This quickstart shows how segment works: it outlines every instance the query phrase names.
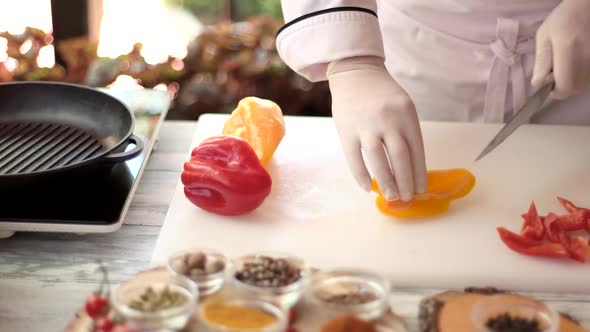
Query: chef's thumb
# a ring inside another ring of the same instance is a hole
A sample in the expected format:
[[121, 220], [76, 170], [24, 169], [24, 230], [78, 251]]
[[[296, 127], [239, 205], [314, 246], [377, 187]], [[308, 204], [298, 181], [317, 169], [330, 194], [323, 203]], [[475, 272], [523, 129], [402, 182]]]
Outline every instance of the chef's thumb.
[[535, 60], [532, 79], [531, 80], [531, 84], [535, 90], [541, 87], [552, 70], [553, 64], [553, 58], [552, 45], [550, 40], [546, 33], [540, 28], [536, 35], [536, 45]]

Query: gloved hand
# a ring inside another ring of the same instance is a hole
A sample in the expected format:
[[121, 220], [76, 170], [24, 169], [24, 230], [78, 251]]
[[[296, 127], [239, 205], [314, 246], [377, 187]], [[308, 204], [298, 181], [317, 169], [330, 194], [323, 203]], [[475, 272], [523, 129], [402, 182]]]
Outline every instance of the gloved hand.
[[387, 200], [399, 199], [410, 200], [415, 193], [423, 193], [426, 189], [427, 180], [423, 142], [418, 120], [414, 105], [407, 93], [397, 84], [387, 71], [382, 58], [376, 57], [354, 57], [333, 62], [328, 66], [327, 75], [332, 96], [332, 114], [346, 158], [353, 175], [361, 187], [368, 191], [371, 189], [371, 177], [363, 157], [363, 152], [382, 193]]
[[590, 0], [563, 0], [549, 15], [536, 33], [536, 57], [532, 81], [532, 85], [538, 89], [552, 69], [556, 85], [551, 97], [558, 99], [563, 99], [577, 93], [586, 88], [590, 87]]

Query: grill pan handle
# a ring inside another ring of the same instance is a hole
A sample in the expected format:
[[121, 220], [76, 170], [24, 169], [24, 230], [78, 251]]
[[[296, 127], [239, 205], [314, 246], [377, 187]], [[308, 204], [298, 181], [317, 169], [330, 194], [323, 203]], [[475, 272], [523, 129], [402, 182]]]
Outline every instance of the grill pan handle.
[[112, 162], [114, 163], [126, 161], [134, 158], [140, 154], [144, 148], [144, 144], [142, 138], [134, 134], [132, 134], [128, 139], [127, 143], [131, 143], [136, 146], [131, 150], [118, 153], [112, 153], [102, 158], [104, 162]]

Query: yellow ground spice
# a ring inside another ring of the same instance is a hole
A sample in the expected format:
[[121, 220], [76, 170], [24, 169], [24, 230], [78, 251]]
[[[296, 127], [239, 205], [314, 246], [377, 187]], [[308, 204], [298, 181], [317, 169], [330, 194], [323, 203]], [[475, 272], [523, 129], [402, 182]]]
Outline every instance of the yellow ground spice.
[[231, 306], [211, 304], [206, 306], [204, 310], [205, 318], [215, 324], [224, 326], [228, 328], [248, 329], [257, 328], [261, 328], [275, 323], [278, 320], [274, 316], [261, 310], [256, 309], [243, 306]]
[[329, 321], [324, 324], [321, 329], [321, 332], [377, 332], [376, 328], [372, 323], [365, 321], [359, 319], [354, 316], [350, 315], [345, 315], [336, 317]]

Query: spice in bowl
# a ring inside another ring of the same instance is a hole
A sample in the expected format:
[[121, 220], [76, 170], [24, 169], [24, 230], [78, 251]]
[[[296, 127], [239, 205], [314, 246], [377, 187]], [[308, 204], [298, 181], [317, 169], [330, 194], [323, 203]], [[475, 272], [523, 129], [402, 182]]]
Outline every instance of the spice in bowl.
[[321, 328], [321, 332], [378, 332], [373, 323], [368, 322], [360, 319], [352, 315], [343, 315], [334, 318], [326, 322]]
[[206, 249], [190, 249], [172, 255], [168, 261], [168, 268], [171, 272], [185, 276], [196, 282], [198, 286], [200, 295], [204, 296], [212, 294], [222, 288], [225, 277], [225, 272], [227, 265], [225, 256], [218, 252]]
[[129, 304], [129, 307], [136, 310], [144, 312], [154, 312], [168, 309], [184, 305], [188, 300], [187, 296], [183, 295], [181, 292], [173, 290], [169, 285], [167, 285], [160, 289], [155, 289], [150, 286], [136, 299], [132, 300]]
[[242, 268], [236, 272], [235, 277], [242, 282], [255, 286], [262, 287], [282, 287], [287, 286], [297, 281], [301, 278], [301, 269], [284, 258], [276, 258], [265, 256], [260, 256], [248, 262], [245, 262]]
[[517, 317], [514, 317], [508, 313], [504, 313], [488, 319], [486, 325], [489, 329], [495, 332], [541, 332], [540, 323], [535, 319], [529, 319]]
[[229, 328], [242, 329], [250, 329], [263, 328], [276, 322], [278, 320], [274, 316], [261, 310], [245, 306], [233, 305], [209, 305], [204, 308], [204, 316], [209, 322]]
[[198, 286], [189, 278], [179, 275], [173, 275], [163, 268], [156, 268], [141, 273], [129, 280], [115, 286], [111, 292], [110, 299], [114, 310], [123, 317], [129, 326], [138, 330], [179, 330], [185, 327], [189, 320], [199, 299]]
[[213, 332], [220, 331], [228, 332], [229, 331], [247, 331], [284, 332], [287, 326], [287, 317], [286, 312], [282, 310], [273, 302], [259, 298], [247, 296], [240, 296], [236, 294], [227, 294], [224, 296], [216, 296], [205, 301], [201, 304], [198, 312], [200, 322], [204, 325], [205, 330]]
[[388, 308], [388, 302], [389, 282], [377, 274], [370, 271], [351, 269], [339, 270], [320, 272], [313, 277], [311, 286], [308, 293], [313, 303], [325, 310], [337, 314], [351, 314], [361, 319], [370, 320], [380, 317]]
[[361, 283], [349, 282], [343, 282], [325, 286], [325, 287], [316, 290], [315, 296], [326, 303], [341, 305], [354, 305], [365, 304], [377, 300], [377, 296], [374, 290]]
[[247, 255], [234, 260], [231, 269], [232, 280], [238, 291], [257, 296], [270, 296], [276, 299], [283, 308], [292, 308], [298, 301], [302, 295], [306, 287], [310, 272], [304, 261], [296, 257], [283, 254], [273, 253], [257, 253], [259, 254]]
[[192, 253], [186, 253], [179, 259], [173, 260], [172, 267], [177, 273], [194, 278], [197, 278], [204, 275], [217, 273], [221, 271], [225, 268], [225, 263], [221, 260], [208, 256], [202, 252], [196, 252]]
[[474, 303], [472, 308], [471, 317], [476, 331], [495, 332], [511, 332], [515, 331], [524, 332], [555, 332], [559, 331], [560, 325], [560, 320], [559, 313], [540, 301], [527, 297], [515, 294], [498, 294], [483, 297]]

